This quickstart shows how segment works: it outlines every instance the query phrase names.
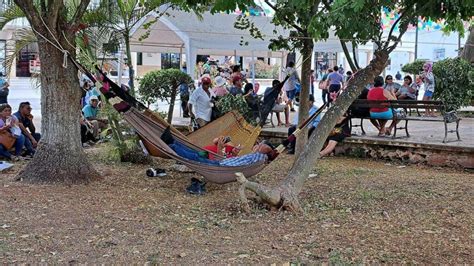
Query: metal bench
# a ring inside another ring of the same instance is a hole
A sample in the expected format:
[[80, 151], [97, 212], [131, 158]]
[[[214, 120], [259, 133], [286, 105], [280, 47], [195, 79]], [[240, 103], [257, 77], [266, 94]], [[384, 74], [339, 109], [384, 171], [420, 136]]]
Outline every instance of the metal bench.
[[[458, 142], [460, 140], [459, 129], [459, 123], [461, 118], [457, 117], [456, 112], [446, 112], [444, 103], [441, 101], [427, 101], [405, 100], [393, 100], [379, 101], [358, 99], [354, 101], [349, 109], [350, 118], [360, 118], [360, 124], [355, 125], [350, 122], [350, 127], [361, 127], [362, 133], [364, 136], [366, 133], [363, 126], [363, 119], [370, 119], [370, 116], [363, 116], [351, 113], [351, 110], [361, 110], [361, 108], [391, 108], [393, 115], [393, 121], [405, 121], [404, 126], [395, 126], [392, 138], [397, 138], [397, 130], [405, 129], [406, 137], [410, 136], [408, 129], [408, 121], [444, 122], [445, 132], [443, 143], [447, 142], [448, 133], [456, 133]], [[416, 109], [418, 115], [420, 109], [427, 109], [438, 110], [441, 114], [441, 116], [436, 117], [410, 116], [406, 111], [412, 109]], [[456, 122], [456, 130], [448, 130], [448, 124]], [[403, 109], [403, 113], [399, 111]]]

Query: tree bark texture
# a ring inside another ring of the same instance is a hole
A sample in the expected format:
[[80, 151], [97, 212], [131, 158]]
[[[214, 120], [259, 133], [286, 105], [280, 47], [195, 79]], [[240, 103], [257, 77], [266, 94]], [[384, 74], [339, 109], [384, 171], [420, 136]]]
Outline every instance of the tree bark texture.
[[474, 26], [471, 26], [470, 28], [469, 35], [467, 39], [461, 54], [461, 58], [465, 59], [466, 60], [471, 63], [474, 63]]
[[[299, 99], [298, 124], [301, 124], [304, 120], [308, 118], [308, 114], [310, 108], [308, 104], [311, 85], [311, 81], [310, 77], [311, 73], [311, 66], [313, 50], [313, 41], [314, 40], [310, 39], [305, 40], [303, 49], [301, 51], [303, 58], [302, 66], [301, 83], [301, 89]], [[295, 157], [298, 158], [305, 147], [307, 142], [308, 131], [306, 127], [298, 136], [296, 144], [296, 150]]]
[[[17, 177], [20, 180], [33, 183], [47, 183], [62, 182], [70, 184], [87, 182], [98, 177], [97, 173], [88, 161], [81, 144], [79, 119], [80, 115], [80, 101], [81, 93], [79, 86], [77, 69], [69, 60], [66, 68], [62, 67], [64, 53], [52, 45], [43, 38], [37, 34], [39, 49], [39, 54], [42, 65], [41, 74], [41, 103], [42, 123], [41, 128], [42, 136], [36, 153], [32, 161], [27, 164]], [[62, 47], [68, 50], [69, 54], [74, 58], [76, 50], [68, 44], [74, 42], [74, 34], [68, 31], [67, 24], [62, 20], [57, 20], [54, 24], [45, 17], [46, 23]], [[42, 22], [38, 25], [32, 23], [32, 27], [45, 36], [52, 42], [57, 43]]]
[[270, 189], [250, 181], [242, 181], [241, 184], [261, 197], [269, 205], [292, 210], [301, 210], [298, 199], [298, 196], [301, 191], [305, 181], [309, 175], [313, 165], [315, 165], [319, 157], [319, 153], [331, 131], [336, 124], [338, 119], [344, 114], [351, 104], [359, 95], [367, 83], [373, 80], [375, 76], [379, 75], [385, 68], [389, 53], [384, 50], [379, 50], [374, 53], [374, 58], [368, 66], [355, 73], [353, 77], [347, 85], [347, 89], [339, 96], [335, 103], [326, 113], [311, 136], [305, 148], [301, 154], [296, 160], [292, 168], [284, 179], [277, 188]]

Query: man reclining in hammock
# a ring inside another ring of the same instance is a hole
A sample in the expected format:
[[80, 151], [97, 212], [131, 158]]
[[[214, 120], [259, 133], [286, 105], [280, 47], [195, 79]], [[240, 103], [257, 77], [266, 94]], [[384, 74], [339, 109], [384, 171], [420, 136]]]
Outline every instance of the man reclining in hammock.
[[267, 142], [263, 142], [258, 144], [253, 147], [253, 152], [242, 156], [238, 156], [224, 159], [220, 160], [213, 160], [205, 158], [201, 153], [190, 148], [175, 140], [171, 134], [169, 126], [163, 133], [161, 137], [162, 140], [180, 156], [187, 159], [199, 162], [204, 164], [220, 166], [243, 166], [252, 164], [263, 160], [268, 161], [274, 159], [275, 155], [274, 148], [271, 144]]

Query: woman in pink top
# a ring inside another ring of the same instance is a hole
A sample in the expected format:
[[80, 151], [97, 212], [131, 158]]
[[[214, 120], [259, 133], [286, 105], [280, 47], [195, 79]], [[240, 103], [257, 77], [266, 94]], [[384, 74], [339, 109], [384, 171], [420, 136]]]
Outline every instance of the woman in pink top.
[[[372, 119], [376, 119], [380, 125], [379, 134], [377, 135], [381, 136], [390, 135], [392, 130], [396, 124], [394, 120], [388, 128], [384, 128], [387, 121], [393, 119], [393, 112], [391, 108], [370, 108], [370, 115]], [[383, 88], [384, 81], [383, 77], [379, 76], [374, 79], [374, 87], [368, 92], [367, 99], [370, 100], [380, 101], [391, 100], [397, 100], [393, 93]]]
[[218, 97], [221, 97], [227, 95], [229, 92], [225, 86], [226, 81], [225, 80], [223, 77], [219, 76], [218, 75], [215, 79], [215, 83], [216, 87], [215, 86], [212, 90], [214, 94]]

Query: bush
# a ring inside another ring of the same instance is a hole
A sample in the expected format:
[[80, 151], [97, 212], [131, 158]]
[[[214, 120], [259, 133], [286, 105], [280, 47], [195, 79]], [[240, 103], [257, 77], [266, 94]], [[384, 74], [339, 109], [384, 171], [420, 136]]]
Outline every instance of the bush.
[[473, 80], [469, 78], [473, 71], [473, 66], [465, 60], [460, 58], [449, 58], [444, 60], [436, 62], [433, 66], [433, 73], [435, 77], [435, 93], [434, 98], [442, 100], [446, 105], [448, 111], [459, 109], [461, 107], [470, 105], [474, 95], [474, 84]]
[[165, 100], [170, 104], [168, 112], [168, 116], [167, 121], [171, 123], [173, 114], [174, 104], [179, 86], [182, 84], [187, 84], [192, 86], [194, 82], [192, 78], [188, 75], [177, 69], [166, 69], [162, 70], [152, 71], [144, 75], [140, 82], [139, 86], [138, 91], [142, 99], [149, 104], [154, 103], [159, 100]]
[[279, 69], [279, 65], [274, 65], [272, 66], [267, 64], [263, 61], [259, 60], [257, 60], [255, 64], [255, 78], [272, 79], [278, 79]]
[[405, 65], [402, 67], [402, 71], [410, 74], [417, 75], [421, 72], [423, 71], [423, 66], [426, 61], [427, 60], [425, 60], [418, 59], [413, 62]]
[[163, 70], [158, 70], [149, 72], [143, 76], [140, 80], [138, 91], [144, 101], [149, 104], [155, 103], [159, 100], [161, 101], [165, 100], [169, 102], [169, 99], [172, 95], [173, 91], [178, 89], [179, 85], [184, 83], [187, 84], [192, 84], [193, 82], [192, 78], [188, 75], [177, 69], [165, 69]]
[[234, 96], [230, 94], [227, 94], [219, 99], [216, 104], [216, 106], [219, 111], [219, 113], [224, 114], [226, 113], [234, 110], [241, 114], [246, 120], [248, 122], [252, 124], [256, 124], [256, 122], [253, 116], [252, 112], [243, 96]]

